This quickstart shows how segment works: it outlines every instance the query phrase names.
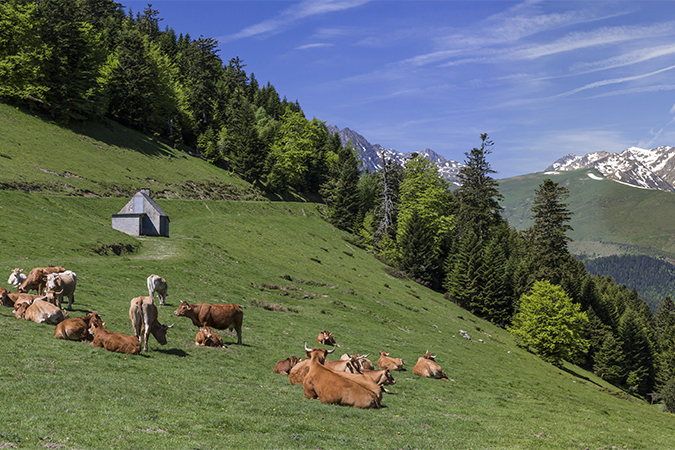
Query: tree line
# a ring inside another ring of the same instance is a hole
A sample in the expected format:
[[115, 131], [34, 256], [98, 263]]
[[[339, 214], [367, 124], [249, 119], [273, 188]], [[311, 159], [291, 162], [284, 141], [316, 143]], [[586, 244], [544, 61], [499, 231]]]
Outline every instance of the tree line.
[[[557, 365], [563, 359], [579, 363], [611, 382], [641, 396], [663, 387], [675, 374], [675, 304], [667, 297], [654, 315], [637, 293], [607, 277], [591, 275], [567, 250], [571, 216], [565, 202], [569, 191], [548, 178], [535, 190], [532, 227], [519, 233], [502, 217], [499, 188], [488, 160], [494, 144], [486, 134], [480, 135], [480, 145], [468, 152], [459, 176], [462, 186], [453, 191], [432, 162], [414, 153], [403, 166], [384, 158], [379, 172], [362, 171], [352, 144], [342, 145], [338, 135], [330, 135], [321, 119], [307, 119], [298, 103], [282, 99], [269, 82], [262, 87], [237, 56], [223, 63], [215, 39], [178, 34], [168, 27], [161, 31], [159, 13], [149, 5], [142, 13], [127, 13], [113, 0], [11, 0], [0, 3], [0, 99], [46, 114], [59, 122], [108, 118], [148, 134], [159, 136], [174, 144], [193, 147], [205, 161], [226, 169], [270, 192], [287, 195], [296, 191], [323, 201], [325, 218], [405, 276], [445, 294], [446, 298], [477, 315], [512, 330], [521, 343]], [[573, 340], [559, 339], [568, 334]]]

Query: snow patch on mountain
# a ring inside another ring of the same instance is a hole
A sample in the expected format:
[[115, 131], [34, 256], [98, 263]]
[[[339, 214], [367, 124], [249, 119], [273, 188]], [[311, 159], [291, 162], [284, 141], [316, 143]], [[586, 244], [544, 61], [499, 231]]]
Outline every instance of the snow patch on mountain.
[[651, 149], [644, 149], [636, 147], [630, 147], [620, 153], [611, 153], [604, 151], [594, 152], [581, 156], [570, 154], [564, 156], [549, 166], [546, 170], [566, 171], [590, 168], [596, 169], [605, 177], [630, 186], [668, 191], [674, 191], [675, 177], [675, 147], [664, 146]]

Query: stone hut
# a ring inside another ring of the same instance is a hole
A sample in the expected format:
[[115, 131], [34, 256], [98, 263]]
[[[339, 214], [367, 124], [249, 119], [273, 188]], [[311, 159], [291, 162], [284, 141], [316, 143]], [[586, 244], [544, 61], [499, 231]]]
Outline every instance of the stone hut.
[[117, 230], [135, 236], [158, 236], [169, 237], [169, 218], [164, 212], [150, 196], [150, 190], [147, 188], [143, 188], [116, 214], [112, 214], [112, 227]]

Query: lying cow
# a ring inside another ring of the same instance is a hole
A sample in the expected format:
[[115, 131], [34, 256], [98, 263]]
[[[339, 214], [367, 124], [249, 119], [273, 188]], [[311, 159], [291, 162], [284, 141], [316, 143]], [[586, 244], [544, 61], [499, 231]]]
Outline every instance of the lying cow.
[[123, 334], [109, 331], [103, 328], [105, 324], [94, 323], [90, 326], [89, 331], [94, 337], [94, 338], [90, 345], [101, 347], [108, 351], [127, 354], [140, 354], [141, 348], [141, 344], [139, 340], [136, 336], [130, 336]]
[[158, 311], [152, 297], [145, 297], [141, 296], [132, 299], [130, 303], [129, 316], [131, 320], [135, 335], [143, 345], [143, 350], [148, 352], [148, 342], [150, 332], [161, 345], [167, 345], [166, 332], [172, 326], [167, 326], [158, 322]]
[[8, 279], [8, 284], [14, 285], [16, 287], [20, 286], [25, 280], [26, 279], [26, 275], [22, 273], [22, 269], [20, 268], [15, 268], [10, 275]]
[[309, 368], [310, 359], [304, 359], [299, 362], [289, 370], [289, 382], [294, 385], [299, 385], [303, 384], [305, 376], [308, 374]]
[[27, 302], [29, 305], [35, 299], [41, 297], [38, 295], [21, 293], [17, 292], [11, 292], [7, 291], [5, 287], [0, 287], [0, 303], [4, 306], [10, 307], [14, 307], [18, 303]]
[[309, 370], [303, 381], [303, 393], [306, 398], [313, 399], [317, 398], [324, 403], [363, 408], [377, 408], [381, 406], [377, 394], [353, 379], [332, 370], [323, 365], [326, 355], [334, 351], [321, 348], [308, 349], [305, 343], [305, 349], [311, 356], [309, 364]]
[[413, 370], [413, 373], [421, 377], [425, 377], [437, 379], [448, 380], [449, 379], [440, 366], [440, 365], [435, 362], [435, 356], [427, 351], [425, 355], [419, 358]]
[[384, 386], [390, 385], [394, 385], [395, 381], [389, 369], [381, 369], [377, 370], [369, 370], [363, 371], [363, 374], [368, 376], [372, 378], [375, 383], [380, 386], [381, 390], [385, 392], [389, 392]]
[[359, 354], [355, 354], [352, 356], [356, 357], [358, 362], [360, 366], [361, 371], [370, 370], [374, 370], [375, 368], [373, 364], [367, 357], [369, 354], [363, 356]]
[[[336, 361], [327, 360], [323, 361], [325, 366], [339, 372], [359, 373], [361, 372], [359, 360], [356, 356], [346, 354], [341, 357], [341, 359]], [[366, 355], [359, 358], [364, 358], [369, 355]]]
[[68, 297], [68, 304], [67, 309], [70, 310], [74, 301], [74, 293], [77, 282], [77, 274], [69, 270], [58, 273], [52, 273], [47, 275], [47, 290], [54, 292], [55, 304], [60, 307], [64, 297]]
[[60, 339], [78, 341], [93, 341], [93, 335], [88, 331], [95, 322], [98, 326], [102, 326], [102, 320], [100, 316], [97, 312], [92, 312], [83, 317], [79, 317], [66, 319], [58, 324], [55, 329], [55, 338]]
[[201, 327], [195, 338], [195, 343], [197, 346], [214, 347], [223, 347], [224, 345], [222, 339], [219, 334], [212, 331], [210, 327], [206, 326], [207, 327]]
[[389, 357], [389, 352], [385, 351], [380, 351], [380, 356], [377, 364], [379, 368], [400, 371], [404, 370], [402, 366], [406, 363], [400, 358], [393, 358]]
[[212, 328], [223, 330], [229, 328], [229, 330], [235, 329], [237, 334], [237, 344], [242, 344], [242, 340], [241, 335], [243, 319], [243, 311], [241, 306], [236, 304], [221, 304], [199, 303], [189, 304], [183, 300], [178, 309], [174, 311], [174, 315], [188, 317], [196, 327], [208, 326]]
[[302, 361], [301, 359], [295, 356], [290, 357], [276, 363], [273, 369], [273, 373], [285, 375], [289, 375], [292, 368]]
[[17, 288], [18, 292], [27, 293], [31, 290], [35, 290], [39, 295], [43, 295], [47, 282], [47, 274], [54, 273], [64, 272], [65, 268], [58, 266], [50, 266], [48, 267], [36, 267], [31, 270], [21, 285]]
[[20, 318], [38, 323], [45, 323], [53, 325], [56, 325], [66, 319], [64, 312], [56, 306], [44, 300], [37, 299], [30, 304], [25, 303], [21, 303], [19, 307], [15, 309], [15, 317]]
[[158, 275], [152, 274], [147, 279], [147, 286], [149, 294], [149, 297], [154, 298], [154, 294], [157, 293], [160, 301], [160, 305], [164, 305], [167, 294], [167, 290], [168, 288], [166, 280]]
[[317, 341], [318, 343], [324, 345], [331, 345], [335, 346], [337, 345], [335, 339], [330, 331], [325, 330], [318, 334]]

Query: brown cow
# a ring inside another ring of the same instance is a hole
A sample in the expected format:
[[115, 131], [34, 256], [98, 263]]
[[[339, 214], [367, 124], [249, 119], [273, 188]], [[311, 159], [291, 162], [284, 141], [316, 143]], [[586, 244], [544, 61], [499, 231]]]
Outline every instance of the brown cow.
[[425, 355], [419, 358], [413, 370], [413, 373], [421, 377], [425, 377], [446, 380], [450, 380], [441, 368], [435, 361], [435, 356], [427, 351]]
[[70, 318], [63, 321], [56, 325], [55, 332], [55, 338], [60, 339], [78, 341], [92, 341], [93, 337], [89, 331], [92, 324], [96, 323], [100, 326], [102, 326], [102, 320], [100, 316], [97, 312], [92, 312], [83, 317]]
[[309, 368], [310, 359], [304, 359], [291, 368], [289, 372], [289, 382], [294, 385], [299, 385], [303, 384], [304, 379], [308, 372]]
[[289, 375], [292, 368], [303, 360], [295, 356], [292, 356], [284, 360], [280, 361], [276, 363], [273, 369], [273, 373], [281, 374], [285, 375]]
[[47, 282], [47, 274], [54, 273], [64, 272], [66, 269], [60, 266], [50, 266], [48, 267], [36, 267], [31, 270], [24, 281], [17, 288], [18, 292], [25, 293], [29, 292], [31, 290], [36, 290], [39, 295], [43, 295]]
[[130, 303], [129, 316], [131, 320], [135, 335], [143, 345], [143, 350], [148, 352], [148, 342], [150, 332], [161, 345], [167, 345], [166, 332], [172, 326], [167, 326], [158, 322], [158, 311], [152, 297], [146, 297], [142, 296], [133, 298]]
[[383, 386], [390, 385], [394, 385], [395, 381], [389, 369], [381, 369], [377, 370], [367, 370], [362, 373], [372, 378], [375, 383], [379, 385], [384, 392], [390, 392]]
[[406, 363], [400, 358], [393, 358], [389, 357], [389, 352], [385, 351], [380, 351], [380, 356], [377, 364], [380, 368], [384, 368], [392, 370], [400, 371], [404, 370], [402, 366]]
[[237, 344], [242, 344], [241, 334], [243, 318], [243, 311], [241, 306], [237, 304], [221, 304], [199, 303], [189, 304], [183, 300], [178, 309], [173, 312], [177, 316], [182, 316], [190, 318], [195, 326], [201, 327], [206, 326], [222, 330], [229, 328], [231, 332], [234, 327], [237, 334]]
[[359, 354], [354, 354], [353, 356], [357, 358], [358, 362], [359, 362], [360, 368], [362, 371], [367, 370], [374, 370], [375, 368], [373, 364], [367, 357], [369, 354], [363, 356]]
[[[359, 373], [361, 372], [358, 358], [357, 357], [346, 354], [341, 357], [341, 359], [336, 361], [329, 360], [325, 360], [324, 363], [325, 366], [339, 372]], [[363, 358], [367, 357], [367, 355], [360, 357]]]
[[218, 333], [212, 332], [211, 327], [205, 326], [207, 327], [201, 327], [195, 338], [195, 344], [199, 346], [214, 347], [223, 347], [224, 345], [222, 339]]
[[15, 292], [11, 292], [7, 291], [4, 287], [0, 287], [0, 302], [3, 306], [14, 307], [16, 303], [27, 302], [30, 304], [35, 299], [41, 297], [38, 295], [21, 293]]
[[94, 337], [94, 338], [90, 345], [101, 347], [108, 351], [136, 355], [141, 353], [141, 344], [139, 340], [136, 336], [130, 336], [123, 334], [109, 331], [103, 328], [105, 323], [100, 324], [94, 323], [90, 326], [89, 331]]
[[21, 303], [19, 307], [14, 311], [17, 318], [23, 318], [38, 323], [44, 323], [56, 325], [66, 319], [64, 312], [56, 306], [44, 300], [36, 299], [29, 305], [26, 303]]
[[326, 355], [334, 351], [321, 348], [308, 349], [305, 343], [305, 350], [310, 353], [311, 357], [309, 364], [309, 370], [303, 382], [303, 393], [306, 398], [313, 399], [317, 398], [324, 403], [365, 408], [377, 408], [381, 406], [377, 395], [372, 391], [344, 375], [327, 368], [323, 365]]
[[335, 339], [330, 331], [325, 330], [318, 334], [317, 341], [318, 343], [324, 345], [337, 345]]

